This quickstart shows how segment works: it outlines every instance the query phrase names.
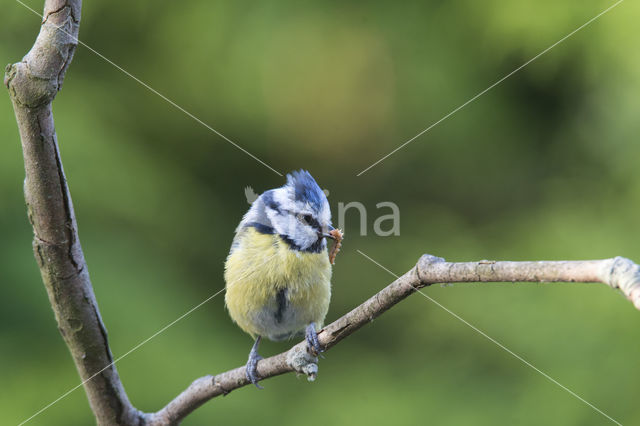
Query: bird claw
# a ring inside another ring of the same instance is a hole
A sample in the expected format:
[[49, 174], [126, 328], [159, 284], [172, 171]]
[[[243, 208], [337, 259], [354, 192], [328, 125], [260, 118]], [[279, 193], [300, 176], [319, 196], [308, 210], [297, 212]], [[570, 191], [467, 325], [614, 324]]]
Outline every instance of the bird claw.
[[257, 371], [257, 363], [264, 358], [257, 353], [257, 349], [260, 341], [260, 337], [258, 337], [251, 350], [249, 356], [246, 366], [245, 374], [247, 379], [259, 389], [264, 389], [261, 385], [258, 384], [259, 379]]
[[259, 378], [257, 372], [257, 364], [259, 360], [263, 359], [260, 355], [258, 357], [251, 359], [247, 362], [246, 369], [245, 374], [246, 372], [246, 378], [259, 389], [263, 389], [263, 387], [258, 384]]
[[315, 323], [310, 323], [307, 327], [305, 331], [305, 339], [307, 343], [307, 351], [313, 355], [318, 355], [324, 351], [320, 344], [318, 339], [318, 335], [315, 328]]

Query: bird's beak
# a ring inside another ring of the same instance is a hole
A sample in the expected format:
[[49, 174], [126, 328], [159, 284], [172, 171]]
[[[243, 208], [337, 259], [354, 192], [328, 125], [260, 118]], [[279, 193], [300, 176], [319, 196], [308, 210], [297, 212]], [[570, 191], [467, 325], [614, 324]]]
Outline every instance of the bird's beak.
[[335, 228], [330, 225], [328, 225], [327, 230], [327, 232], [322, 232], [320, 235], [323, 237], [330, 238], [335, 240], [335, 239], [329, 232], [334, 230]]

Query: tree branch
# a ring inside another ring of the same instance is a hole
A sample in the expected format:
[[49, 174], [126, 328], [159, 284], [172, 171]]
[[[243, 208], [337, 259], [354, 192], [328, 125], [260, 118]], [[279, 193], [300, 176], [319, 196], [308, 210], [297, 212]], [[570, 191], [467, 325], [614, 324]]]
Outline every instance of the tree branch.
[[108, 344], [106, 331], [99, 312], [81, 247], [72, 203], [61, 161], [54, 124], [51, 105], [56, 94], [61, 88], [66, 71], [73, 57], [77, 44], [81, 7], [81, 0], [46, 0], [40, 32], [32, 48], [21, 62], [7, 65], [4, 82], [10, 93], [21, 137], [26, 175], [24, 189], [29, 218], [34, 232], [33, 246], [36, 259], [61, 333], [70, 351], [84, 386], [89, 402], [99, 424], [110, 425], [136, 424], [142, 415], [130, 403], [116, 371]]
[[[415, 267], [350, 312], [325, 327], [318, 335], [321, 344], [326, 351], [419, 289], [435, 283], [470, 282], [567, 282], [604, 283], [615, 289], [620, 289], [640, 310], [640, 267], [628, 259], [620, 257], [602, 260], [582, 261], [497, 262], [489, 261], [450, 263], [432, 255], [423, 255]], [[207, 401], [220, 395], [225, 395], [234, 390], [250, 383], [245, 376], [245, 367], [240, 367], [214, 376], [208, 375], [198, 379], [160, 411], [149, 415], [147, 424], [156, 426], [163, 425], [176, 425], [189, 414]], [[258, 362], [258, 375], [263, 379], [290, 372], [304, 373], [314, 380], [317, 370], [316, 359], [307, 353], [305, 341], [284, 352]]]

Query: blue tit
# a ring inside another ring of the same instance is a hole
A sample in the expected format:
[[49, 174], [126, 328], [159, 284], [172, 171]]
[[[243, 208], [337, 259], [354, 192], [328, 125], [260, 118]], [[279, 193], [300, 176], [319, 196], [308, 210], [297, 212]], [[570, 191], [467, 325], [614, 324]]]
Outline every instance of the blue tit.
[[237, 228], [225, 266], [226, 295], [225, 302], [232, 320], [255, 340], [246, 365], [246, 375], [248, 380], [258, 387], [257, 363], [261, 358], [257, 350], [262, 337], [277, 341], [291, 338], [304, 332], [309, 352], [322, 353], [316, 332], [322, 327], [329, 306], [331, 290], [330, 282], [332, 271], [327, 250], [327, 238], [332, 238], [331, 213], [327, 198], [314, 179], [307, 171], [299, 170], [287, 175], [287, 183], [281, 187], [264, 192], [254, 201]]

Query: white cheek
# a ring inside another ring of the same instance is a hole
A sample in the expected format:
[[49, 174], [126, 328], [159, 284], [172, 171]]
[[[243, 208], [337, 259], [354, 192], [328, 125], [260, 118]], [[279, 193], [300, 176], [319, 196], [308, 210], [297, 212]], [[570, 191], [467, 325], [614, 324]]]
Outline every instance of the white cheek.
[[312, 245], [317, 239], [317, 234], [308, 225], [298, 224], [293, 233], [293, 239], [296, 244], [303, 249], [305, 249]]
[[305, 235], [300, 222], [296, 216], [288, 214], [284, 215], [279, 214], [274, 211], [273, 215], [272, 220], [277, 233], [288, 236], [290, 238], [297, 244], [302, 240]]
[[301, 245], [306, 246], [307, 241], [308, 243], [309, 236], [308, 231], [307, 233], [306, 227], [300, 226], [298, 226], [295, 231], [295, 235], [299, 240], [301, 244]]

